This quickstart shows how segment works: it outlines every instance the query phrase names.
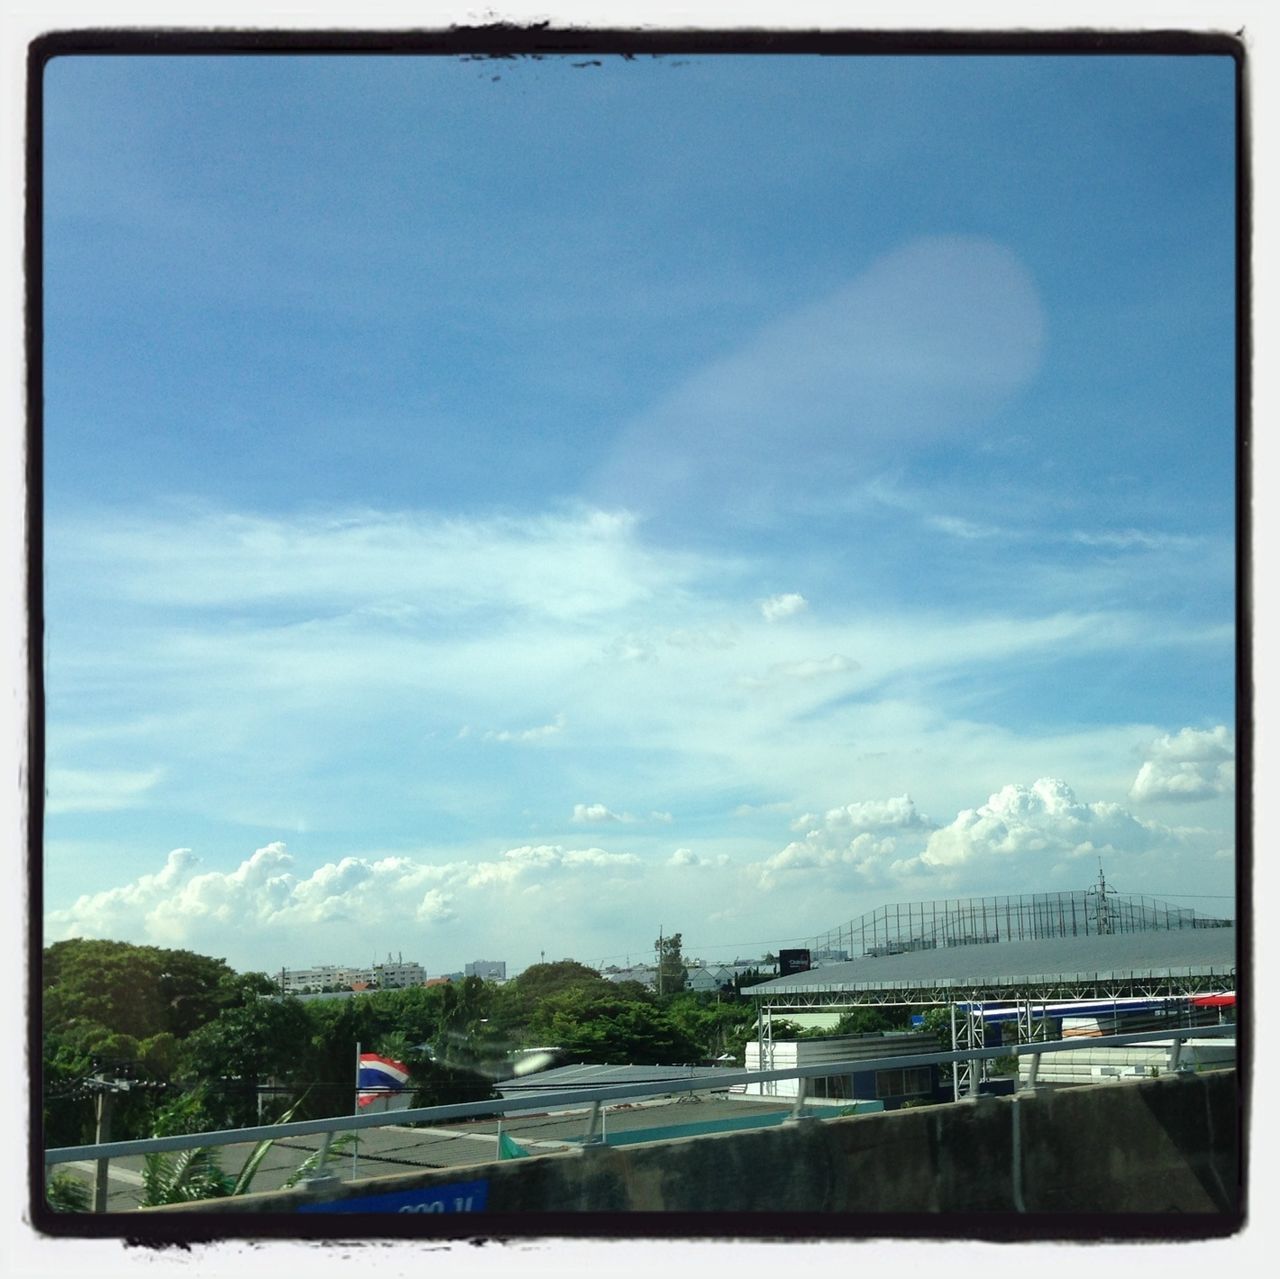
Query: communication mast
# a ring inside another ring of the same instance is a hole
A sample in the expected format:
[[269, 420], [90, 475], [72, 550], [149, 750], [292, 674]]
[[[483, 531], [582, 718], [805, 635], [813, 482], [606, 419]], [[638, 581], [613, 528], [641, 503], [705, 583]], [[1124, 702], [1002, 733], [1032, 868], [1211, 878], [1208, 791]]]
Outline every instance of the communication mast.
[[1102, 935], [1111, 934], [1114, 930], [1108, 893], [1114, 894], [1114, 890], [1108, 890], [1106, 883], [1101, 858], [1099, 858], [1099, 879], [1098, 884], [1088, 890], [1088, 895], [1093, 901], [1097, 934]]

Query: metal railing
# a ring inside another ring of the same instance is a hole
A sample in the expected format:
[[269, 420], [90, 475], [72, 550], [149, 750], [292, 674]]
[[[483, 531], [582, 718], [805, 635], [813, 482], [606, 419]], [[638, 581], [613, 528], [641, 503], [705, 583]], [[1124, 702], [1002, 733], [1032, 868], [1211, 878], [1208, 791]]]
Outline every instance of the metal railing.
[[713, 1076], [534, 1093], [505, 1098], [360, 1115], [345, 1115], [243, 1128], [55, 1148], [44, 1151], [45, 1167], [79, 1161], [97, 1161], [101, 1167], [111, 1159], [203, 1147], [215, 1147], [318, 1135], [331, 1139], [334, 1133], [371, 1128], [501, 1116], [513, 1111], [540, 1113], [553, 1110], [586, 1109], [590, 1114], [581, 1144], [590, 1145], [596, 1137], [601, 1103], [698, 1092], [722, 1092], [745, 1085], [795, 1079], [800, 1083], [791, 1115], [799, 1117], [807, 1098], [806, 1080], [1013, 1056], [1032, 1057], [1027, 1088], [1034, 1088], [1042, 1054], [1170, 1042], [1170, 1070], [1188, 1070], [1181, 1053], [1185, 1040], [1235, 1036], [1235, 1023], [1040, 1042], [1012, 1044], [944, 1052], [903, 1054], [764, 1071], [728, 1070]]

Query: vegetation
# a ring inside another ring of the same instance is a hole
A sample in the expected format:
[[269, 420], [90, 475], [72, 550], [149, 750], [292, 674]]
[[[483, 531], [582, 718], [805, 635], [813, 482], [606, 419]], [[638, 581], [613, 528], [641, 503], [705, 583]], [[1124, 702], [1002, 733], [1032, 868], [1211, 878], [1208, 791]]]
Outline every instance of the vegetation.
[[[280, 995], [265, 974], [235, 974], [222, 959], [110, 941], [65, 941], [44, 951], [43, 1069], [45, 1138], [50, 1147], [94, 1141], [96, 1078], [129, 1079], [131, 1088], [112, 1094], [110, 1137], [120, 1140], [167, 1133], [209, 1131], [268, 1122], [268, 1113], [286, 1109], [298, 1119], [351, 1113], [357, 1045], [395, 1057], [410, 1067], [414, 1107], [493, 1097], [493, 1082], [512, 1074], [511, 1053], [520, 1047], [555, 1047], [561, 1061], [633, 1064], [695, 1064], [729, 1057], [740, 1065], [754, 1022], [754, 1004], [733, 991], [693, 993], [674, 981], [676, 963], [684, 970], [678, 934], [664, 940], [673, 983], [662, 996], [635, 982], [614, 983], [572, 959], [534, 965], [504, 985], [472, 977], [446, 985], [366, 992], [342, 999], [305, 1001]], [[212, 1155], [156, 1162], [150, 1174], [158, 1202], [186, 1194], [217, 1194], [234, 1189]]]
[[655, 941], [654, 946], [657, 957], [657, 985], [660, 992], [667, 995], [681, 991], [688, 985], [688, 972], [683, 962], [682, 951], [682, 934], [676, 933], [666, 937], [661, 936]]

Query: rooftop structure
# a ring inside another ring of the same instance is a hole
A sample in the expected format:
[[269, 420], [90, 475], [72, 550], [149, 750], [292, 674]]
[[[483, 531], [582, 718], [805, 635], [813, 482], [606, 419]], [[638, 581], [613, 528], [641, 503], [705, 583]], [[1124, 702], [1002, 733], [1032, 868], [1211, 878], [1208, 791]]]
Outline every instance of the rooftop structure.
[[1209, 917], [1146, 896], [1120, 895], [1108, 887], [1100, 866], [1098, 882], [1088, 890], [954, 899], [886, 905], [814, 937], [807, 945], [815, 962], [828, 957], [884, 956], [915, 951], [1061, 937], [1087, 937], [1140, 932], [1230, 928], [1233, 921]]
[[1236, 931], [1229, 927], [1191, 928], [1083, 935], [906, 951], [885, 955], [870, 955], [763, 982], [743, 991], [777, 1014], [792, 1009], [837, 1008], [868, 1004], [903, 1005], [950, 1004], [959, 1001], [1104, 998], [1163, 995], [1196, 995], [1235, 989]]

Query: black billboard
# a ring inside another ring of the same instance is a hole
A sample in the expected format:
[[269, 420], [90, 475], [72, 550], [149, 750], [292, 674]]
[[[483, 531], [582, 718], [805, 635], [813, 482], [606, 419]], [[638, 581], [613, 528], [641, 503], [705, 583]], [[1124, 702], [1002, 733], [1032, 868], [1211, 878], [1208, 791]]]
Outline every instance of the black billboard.
[[811, 957], [809, 949], [784, 949], [779, 952], [779, 975], [784, 976], [792, 975], [808, 971], [811, 966]]

